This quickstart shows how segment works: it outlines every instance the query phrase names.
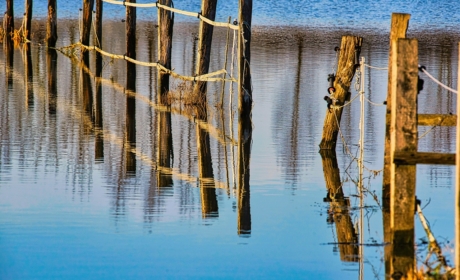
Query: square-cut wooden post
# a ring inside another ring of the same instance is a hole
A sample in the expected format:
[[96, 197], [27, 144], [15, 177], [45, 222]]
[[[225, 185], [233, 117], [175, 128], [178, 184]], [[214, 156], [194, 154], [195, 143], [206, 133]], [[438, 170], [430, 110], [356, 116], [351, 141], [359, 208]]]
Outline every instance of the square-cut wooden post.
[[[392, 80], [397, 82], [392, 84], [394, 88], [392, 98], [391, 107], [391, 154], [400, 152], [411, 153], [417, 152], [417, 92], [418, 70], [418, 41], [415, 39], [398, 39], [396, 51], [396, 65], [392, 65]], [[391, 196], [390, 200], [391, 214], [390, 221], [392, 232], [391, 236], [392, 246], [391, 276], [400, 276], [404, 279], [413, 279], [415, 266], [414, 235], [414, 220], [416, 177], [416, 165], [412, 164], [396, 164], [392, 161], [391, 166]]]

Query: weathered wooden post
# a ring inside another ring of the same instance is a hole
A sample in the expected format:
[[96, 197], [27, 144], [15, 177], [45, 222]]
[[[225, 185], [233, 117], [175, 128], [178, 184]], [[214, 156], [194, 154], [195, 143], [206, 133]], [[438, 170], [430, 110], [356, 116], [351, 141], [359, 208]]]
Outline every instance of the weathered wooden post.
[[25, 39], [30, 41], [31, 37], [31, 29], [33, 5], [33, 0], [25, 0], [25, 4], [24, 23], [23, 29], [24, 28], [23, 32], [23, 36]]
[[[410, 16], [409, 14], [405, 14], [393, 13], [391, 20], [390, 43], [389, 50], [388, 73], [388, 79], [386, 115], [386, 123], [385, 127], [386, 131], [385, 139], [384, 158], [383, 176], [382, 195], [382, 202], [384, 241], [386, 243], [391, 243], [390, 204], [391, 167], [392, 159], [390, 153], [390, 132], [391, 114], [392, 102], [391, 98], [395, 94], [392, 92], [393, 88], [393, 83], [397, 83], [392, 78], [392, 68], [395, 65], [397, 40], [400, 38], [405, 38], [408, 27]], [[385, 246], [384, 250], [385, 268], [386, 275], [390, 275], [391, 248], [391, 246]]]
[[83, 0], [83, 13], [81, 27], [82, 25], [82, 30], [80, 36], [80, 41], [83, 45], [88, 46], [89, 44], [89, 40], [91, 32], [92, 24], [92, 13], [94, 5], [94, 0]]
[[[94, 45], [100, 48], [102, 48], [102, 30], [103, 10], [103, 1], [101, 0], [96, 0], [96, 4], [95, 21], [95, 32]], [[102, 56], [98, 53], [100, 58]]]
[[[416, 121], [417, 113], [418, 55], [418, 41], [414, 39], [398, 39], [396, 50], [396, 58], [392, 60], [391, 80], [396, 82], [392, 83], [391, 118], [391, 125], [390, 129], [391, 135], [391, 154], [404, 152], [417, 153], [417, 125]], [[413, 279], [415, 267], [414, 232], [414, 218], [416, 179], [416, 165], [391, 162], [391, 194], [390, 203], [392, 253], [391, 268], [391, 276], [401, 276], [405, 279]]]
[[[196, 75], [207, 74], [209, 70], [210, 58], [212, 41], [213, 31], [213, 26], [203, 21], [200, 21], [199, 29], [198, 50], [198, 63], [196, 69]], [[213, 21], [215, 20], [217, 0], [202, 0], [201, 16], [209, 19]], [[197, 81], [194, 87], [194, 92], [201, 95], [204, 98], [204, 102], [206, 99], [207, 81]]]
[[[130, 57], [131, 58], [136, 59], [136, 7], [128, 6], [126, 6], [126, 19], [125, 23], [126, 33], [126, 56]], [[126, 2], [135, 3], [136, 3], [136, 0], [129, 0]]]
[[251, 114], [253, 98], [252, 97], [252, 87], [250, 67], [251, 52], [250, 51], [251, 35], [252, 13], [252, 0], [239, 0], [239, 12], [238, 57], [238, 103], [239, 117], [249, 117]]
[[12, 40], [11, 34], [12, 35], [14, 31], [14, 4], [13, 0], [6, 0], [6, 6], [7, 9], [4, 16], [3, 22], [4, 38], [4, 42], [8, 42]]
[[[161, 8], [158, 8], [158, 60], [161, 65], [168, 69], [171, 69], [172, 38], [173, 34], [174, 15], [172, 12], [165, 10]], [[164, 99], [169, 90], [169, 74], [166, 73], [159, 69], [158, 72], [158, 81], [157, 100]], [[159, 0], [159, 3], [166, 6], [171, 7], [173, 1], [169, 0]]]
[[[459, 280], [460, 278], [460, 98], [457, 97], [457, 116], [456, 147], [456, 178], [455, 201], [455, 253], [454, 255], [455, 259], [456, 279]], [[458, 76], [457, 90], [460, 90], [460, 43], [458, 43], [459, 48], [458, 49], [459, 56]]]
[[[356, 68], [358, 65], [355, 58], [359, 57], [361, 48], [363, 41], [362, 37], [348, 36], [343, 36], [341, 44], [338, 65], [334, 85], [335, 90], [331, 98], [337, 100], [335, 105], [343, 105], [349, 90]], [[326, 114], [323, 130], [322, 139], [320, 145], [319, 144], [320, 149], [335, 149], [339, 130], [339, 126], [342, 114], [343, 108], [339, 107], [340, 108], [328, 108]]]
[[57, 32], [57, 11], [56, 0], [48, 0], [48, 15], [47, 26], [46, 43], [48, 47], [54, 48], [56, 45], [57, 37], [58, 39]]
[[393, 91], [392, 93], [393, 88], [392, 84], [397, 82], [392, 80], [392, 68], [394, 64], [397, 41], [400, 38], [405, 38], [408, 27], [410, 16], [409, 14], [403, 14], [393, 13], [392, 15], [390, 37], [389, 57], [388, 68], [388, 79], [386, 115], [386, 132], [385, 139], [384, 160], [383, 183], [382, 195], [383, 205], [385, 207], [388, 205], [390, 197], [390, 168], [391, 164], [390, 153], [390, 134], [391, 112], [391, 106]]

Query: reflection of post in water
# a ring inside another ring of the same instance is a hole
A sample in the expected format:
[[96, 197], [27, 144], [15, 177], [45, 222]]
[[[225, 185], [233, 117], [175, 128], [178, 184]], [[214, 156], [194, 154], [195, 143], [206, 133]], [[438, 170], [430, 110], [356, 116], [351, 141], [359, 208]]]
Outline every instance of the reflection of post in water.
[[25, 95], [26, 102], [25, 106], [30, 107], [34, 105], [33, 92], [33, 73], [32, 60], [31, 49], [30, 44], [24, 44], [23, 53], [24, 51], [23, 59], [24, 57], [25, 80], [26, 78], [25, 85], [26, 89], [25, 91], [26, 97]]
[[173, 150], [172, 147], [172, 137], [171, 116], [171, 112], [167, 111], [158, 111], [158, 123], [157, 127], [158, 131], [157, 135], [158, 139], [157, 164], [158, 167], [157, 176], [158, 187], [165, 187], [172, 186], [173, 182], [170, 172], [164, 172], [164, 169], [168, 169], [172, 167]]
[[330, 203], [328, 222], [335, 223], [336, 227], [336, 231], [340, 253], [341, 260], [347, 262], [356, 262], [359, 260], [358, 251], [358, 237], [353, 225], [351, 218], [348, 212], [349, 206], [349, 198], [344, 197], [336, 155], [335, 150], [320, 150], [322, 160], [324, 175], [327, 191], [327, 197], [323, 200]]
[[[102, 130], [103, 128], [102, 102], [102, 84], [100, 79], [102, 76], [102, 55], [96, 52], [96, 90], [95, 107], [94, 105], [95, 110], [94, 115], [95, 113], [94, 122], [96, 128]], [[95, 138], [95, 158], [101, 160], [103, 159], [104, 155], [103, 137], [101, 133], [96, 133]], [[97, 10], [96, 14], [103, 12]], [[98, 22], [99, 17], [96, 17], [96, 22]], [[100, 5], [96, 7], [102, 7], [101, 3]], [[101, 42], [99, 38], [99, 43]]]
[[[125, 133], [125, 140], [127, 141], [125, 149], [126, 161], [126, 171], [130, 172], [134, 172], [136, 169], [136, 158], [135, 153], [132, 152], [132, 149], [134, 149], [136, 144], [136, 121], [135, 117], [136, 111], [136, 102], [134, 97], [128, 95], [126, 99], [126, 110]], [[127, 74], [126, 89], [129, 91], [135, 91], [136, 79], [136, 65], [130, 62], [127, 62]]]
[[244, 115], [240, 114], [238, 121], [238, 133], [239, 137], [238, 142], [238, 189], [238, 230], [238, 235], [249, 235], [251, 232], [251, 223], [250, 200], [250, 162], [252, 139], [252, 121], [250, 115]]
[[54, 115], [56, 114], [57, 96], [57, 54], [56, 50], [52, 49], [48, 49], [46, 54], [46, 58], [48, 78], [48, 110], [49, 114]]
[[[135, 98], [129, 95], [128, 94], [126, 101], [126, 110], [125, 133], [125, 140], [127, 141], [127, 145], [124, 150], [126, 157], [126, 172], [134, 172], [136, 169], [136, 156], [131, 150], [135, 148], [136, 142], [136, 122], [135, 117], [136, 109]], [[128, 6], [126, 8], [126, 21], [125, 25], [126, 33], [126, 56], [136, 59], [136, 8]], [[127, 62], [127, 69], [126, 90], [135, 92], [136, 88], [136, 65], [130, 62]], [[127, 1], [131, 3], [136, 1]]]
[[[201, 194], [202, 214], [204, 218], [209, 217], [214, 217], [218, 216], [218, 206], [216, 193], [212, 163], [209, 132], [197, 125], [196, 126], [198, 157], [199, 174], [201, 189]], [[207, 114], [206, 103], [201, 106], [196, 106], [196, 116], [199, 121], [207, 122]]]

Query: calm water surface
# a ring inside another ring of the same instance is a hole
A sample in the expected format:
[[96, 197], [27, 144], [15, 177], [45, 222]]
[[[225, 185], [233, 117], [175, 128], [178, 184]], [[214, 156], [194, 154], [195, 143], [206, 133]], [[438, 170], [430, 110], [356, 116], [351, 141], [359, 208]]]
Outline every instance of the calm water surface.
[[[156, 104], [156, 69], [137, 66], [134, 89], [126, 77], [126, 63], [104, 58], [102, 80], [95, 80], [95, 57], [91, 55], [88, 69], [60, 53], [48, 53], [43, 46], [33, 43], [29, 53], [16, 48], [12, 60], [0, 53], [0, 279], [138, 279], [167, 278], [358, 279], [362, 260], [364, 279], [384, 279], [382, 214], [380, 209], [381, 173], [366, 172], [368, 193], [364, 208], [360, 208], [355, 183], [357, 169], [341, 142], [337, 148], [339, 175], [351, 207], [324, 202], [327, 192], [321, 157], [318, 150], [326, 108], [323, 98], [327, 87], [327, 75], [333, 71], [336, 57], [334, 49], [345, 34], [364, 36], [362, 55], [371, 66], [386, 67], [388, 59], [388, 35], [391, 11], [412, 12], [408, 35], [419, 39], [420, 61], [430, 73], [449, 86], [456, 88], [459, 33], [453, 32], [459, 25], [458, 4], [440, 0], [437, 4], [413, 2], [390, 4], [369, 1], [341, 4], [334, 1], [292, 2], [287, 6], [278, 1], [255, 2], [252, 53], [253, 95], [254, 99], [252, 144], [249, 156], [249, 184], [238, 184], [238, 136], [237, 100], [226, 83], [223, 110], [219, 109], [222, 83], [209, 84], [207, 121], [192, 109], [174, 107], [168, 111]], [[417, 193], [435, 235], [442, 244], [448, 258], [452, 261], [454, 172], [452, 167], [419, 165], [417, 169]], [[365, 161], [368, 170], [382, 170], [385, 107], [365, 104]], [[196, 24], [179, 23], [174, 32], [173, 67], [177, 73], [193, 74]], [[425, 87], [419, 97], [419, 113], [456, 113], [456, 97], [425, 78]], [[124, 17], [124, 11], [106, 6], [111, 19], [104, 24], [103, 48], [112, 53], [124, 54], [124, 24], [116, 19]], [[149, 14], [141, 12], [138, 26], [137, 59], [156, 62], [156, 31]], [[79, 0], [59, 3], [59, 15], [70, 19], [60, 21], [58, 46], [66, 46], [78, 41], [78, 23], [72, 7], [79, 7]], [[420, 140], [419, 151], [453, 152], [455, 148], [455, 129], [436, 127]], [[359, 102], [355, 101], [343, 111], [342, 135], [352, 153], [356, 153], [359, 139]], [[387, 75], [385, 70], [365, 69], [366, 97], [379, 105], [386, 99]], [[219, 70], [225, 62], [226, 32], [216, 31], [210, 70]], [[364, 213], [364, 253], [357, 257], [359, 245], [341, 243], [347, 235], [356, 236], [361, 209]], [[175, 1], [175, 7], [199, 11], [199, 1]], [[221, 2], [220, 18], [232, 15], [236, 5]], [[43, 40], [44, 21], [35, 22], [34, 42]], [[426, 237], [416, 218], [416, 240]], [[34, 7], [38, 16], [44, 16], [42, 3]], [[15, 13], [23, 10], [19, 2]], [[421, 135], [430, 128], [420, 128]]]

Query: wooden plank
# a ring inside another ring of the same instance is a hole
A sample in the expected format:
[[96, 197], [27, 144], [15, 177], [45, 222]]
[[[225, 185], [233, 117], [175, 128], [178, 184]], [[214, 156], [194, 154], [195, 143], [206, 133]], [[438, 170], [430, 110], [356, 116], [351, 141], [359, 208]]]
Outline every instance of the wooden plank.
[[417, 125], [420, 126], [457, 126], [457, 115], [449, 114], [418, 114], [417, 117]]
[[[417, 127], [416, 123], [417, 103], [418, 59], [418, 41], [415, 39], [398, 39], [396, 51], [396, 58], [392, 66], [392, 73], [391, 79], [396, 83], [392, 83], [392, 87], [391, 106], [391, 125], [390, 129], [391, 135], [391, 155], [400, 152], [411, 152], [415, 153], [417, 150]], [[391, 163], [391, 179], [390, 218], [392, 251], [390, 273], [392, 275], [402, 275], [402, 279], [413, 279], [415, 268], [414, 231], [414, 215], [416, 180], [416, 165], [399, 165]]]
[[[349, 36], [343, 36], [342, 38], [336, 76], [334, 85], [335, 91], [332, 97], [338, 100], [338, 104], [344, 104], [347, 95], [356, 69], [355, 60], [355, 56], [359, 56], [363, 40], [361, 37]], [[339, 125], [343, 109], [344, 108], [340, 107], [336, 108], [327, 109], [323, 129], [322, 139], [320, 145], [319, 144], [320, 149], [328, 149], [335, 150], [339, 129]], [[326, 93], [326, 88], [324, 92]]]
[[419, 152], [408, 152], [403, 151], [399, 152], [394, 152], [394, 163], [399, 165], [400, 164], [404, 165], [427, 164], [453, 165], [455, 165], [456, 159], [456, 155], [452, 153], [441, 153]]

